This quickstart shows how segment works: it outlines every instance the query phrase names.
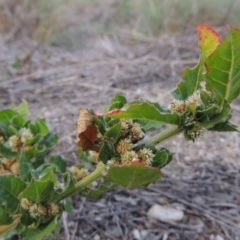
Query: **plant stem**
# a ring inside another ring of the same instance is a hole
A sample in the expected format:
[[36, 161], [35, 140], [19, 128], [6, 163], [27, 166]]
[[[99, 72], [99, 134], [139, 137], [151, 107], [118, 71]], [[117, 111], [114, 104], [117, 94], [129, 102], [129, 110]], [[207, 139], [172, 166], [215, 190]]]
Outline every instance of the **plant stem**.
[[[65, 192], [62, 194], [60, 194], [58, 200], [57, 198], [57, 202], [62, 200], [82, 190], [88, 186], [93, 182], [98, 179], [101, 175], [103, 170], [105, 169], [106, 165], [102, 163], [100, 163], [95, 170], [83, 179], [76, 183], [74, 187], [70, 190]], [[152, 137], [147, 143], [154, 144], [156, 144], [161, 142], [183, 131], [183, 128], [177, 127], [179, 126], [175, 126], [171, 128]]]
[[19, 219], [16, 219], [13, 223], [6, 225], [4, 225], [0, 226], [0, 235], [5, 232], [6, 232], [11, 229], [11, 228], [16, 227], [19, 222]]
[[83, 179], [76, 183], [74, 188], [69, 191], [65, 192], [64, 194], [60, 194], [59, 199], [58, 197], [57, 201], [60, 201], [82, 190], [88, 186], [93, 182], [98, 179], [101, 175], [103, 170], [105, 169], [106, 165], [102, 163], [100, 163], [94, 171], [88, 175]]
[[178, 134], [183, 131], [183, 128], [176, 126], [173, 127], [168, 129], [164, 131], [159, 133], [160, 134], [157, 134], [151, 138], [151, 139], [147, 141], [147, 143], [152, 144], [157, 144], [168, 139], [173, 136], [177, 134]]

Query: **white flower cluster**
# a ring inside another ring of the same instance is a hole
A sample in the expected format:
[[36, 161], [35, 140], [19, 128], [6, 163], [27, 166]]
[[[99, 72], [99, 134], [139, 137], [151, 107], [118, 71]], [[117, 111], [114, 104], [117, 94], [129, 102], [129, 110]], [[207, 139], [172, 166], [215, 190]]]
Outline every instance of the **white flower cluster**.
[[140, 124], [132, 121], [133, 120], [121, 119], [121, 137], [119, 141], [116, 146], [116, 150], [119, 155], [120, 155], [120, 159], [112, 159], [107, 162], [108, 168], [113, 165], [129, 165], [136, 161], [138, 161], [142, 162], [146, 165], [151, 165], [154, 155], [150, 149], [144, 148], [140, 150], [136, 151], [133, 148], [135, 143], [142, 139], [145, 135], [145, 134], [141, 128]]
[[201, 98], [200, 91], [196, 91], [184, 101], [185, 100], [178, 100], [174, 99], [170, 104], [169, 109], [172, 111], [170, 112], [181, 114], [181, 115], [185, 113], [187, 110], [187, 106], [193, 105], [197, 107], [198, 106], [202, 103]]
[[39, 203], [35, 203], [31, 201], [26, 198], [22, 198], [24, 199], [21, 199], [20, 205], [22, 208], [30, 213], [31, 217], [36, 218], [43, 217], [56, 216], [59, 212], [59, 206], [54, 203], [49, 203], [43, 204]]
[[9, 139], [9, 145], [12, 150], [12, 151], [16, 152], [19, 151], [20, 148], [25, 145], [27, 139], [33, 138], [33, 135], [30, 130], [26, 128], [22, 128], [19, 132], [20, 136], [16, 135], [11, 136]]

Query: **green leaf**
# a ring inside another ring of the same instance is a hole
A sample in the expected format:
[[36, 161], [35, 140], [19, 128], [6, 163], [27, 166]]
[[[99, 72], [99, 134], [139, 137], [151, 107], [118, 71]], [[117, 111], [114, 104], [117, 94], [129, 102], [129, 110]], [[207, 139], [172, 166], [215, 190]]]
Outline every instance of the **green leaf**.
[[5, 225], [10, 224], [14, 221], [13, 220], [10, 216], [9, 212], [5, 209], [0, 206], [0, 225]]
[[57, 155], [55, 156], [51, 156], [49, 160], [49, 163], [55, 166], [56, 166], [56, 167], [58, 171], [63, 173], [66, 172], [66, 168], [67, 166], [66, 162], [61, 156]]
[[6, 158], [9, 158], [10, 159], [15, 157], [16, 156], [16, 152], [11, 151], [11, 149], [7, 146], [6, 142], [5, 144], [1, 144], [0, 142], [0, 151], [2, 156]]
[[62, 197], [68, 195], [69, 193], [73, 193], [72, 192], [75, 187], [75, 183], [74, 183], [70, 173], [68, 172], [64, 172], [66, 173], [62, 174], [63, 180], [64, 180], [65, 190], [64, 189], [61, 193], [57, 193], [56, 197], [58, 198], [56, 199], [62, 199]]
[[32, 165], [30, 163], [26, 162], [20, 162], [19, 167], [19, 171], [21, 179], [25, 182], [28, 183], [31, 181], [31, 172], [33, 169]]
[[162, 175], [159, 169], [157, 168], [150, 167], [139, 164], [138, 165], [137, 163], [129, 166], [113, 166], [109, 169], [108, 173], [104, 178], [105, 182], [110, 182], [115, 183], [122, 186], [126, 188], [134, 188], [142, 186], [146, 186], [152, 183], [157, 182], [155, 181], [162, 177]]
[[206, 88], [212, 92], [214, 98], [219, 104], [223, 104], [224, 100], [231, 102], [236, 98], [237, 98], [240, 92], [240, 30], [231, 27], [230, 31], [227, 37], [217, 49], [206, 61], [206, 67], [207, 71], [206, 75], [207, 81]]
[[101, 185], [96, 189], [90, 189], [85, 196], [89, 199], [98, 199], [104, 195], [102, 194], [106, 194], [105, 193], [118, 187], [119, 185], [115, 183], [110, 183], [112, 184], [105, 185]]
[[148, 120], [144, 121], [145, 120], [136, 120], [136, 122], [140, 124], [141, 128], [146, 132], [151, 131], [149, 130], [159, 129], [163, 126], [162, 125], [161, 123], [152, 122]]
[[230, 106], [226, 100], [225, 100], [223, 104], [222, 111], [220, 113], [216, 114], [212, 117], [206, 121], [204, 122], [199, 122], [199, 125], [207, 129], [212, 128], [217, 124], [222, 122], [226, 122], [232, 115], [232, 110]]
[[155, 153], [155, 155], [153, 159], [152, 166], [155, 167], [162, 168], [168, 164], [169, 164], [172, 159], [173, 155], [173, 153], [171, 153], [168, 149], [164, 148], [163, 148], [159, 150]]
[[124, 98], [126, 97], [119, 94], [118, 94], [116, 95], [115, 95], [113, 99], [112, 99], [109, 107], [108, 110], [109, 111], [113, 109], [121, 109], [127, 102], [126, 98]]
[[178, 125], [180, 124], [180, 117], [178, 114], [170, 113], [163, 113], [158, 110], [154, 105], [148, 102], [142, 102], [144, 103], [130, 105], [127, 109], [123, 110], [113, 110], [101, 116], [106, 116], [108, 117], [122, 119], [120, 118], [127, 119], [136, 119], [148, 121], [158, 123], [164, 123]]
[[26, 187], [26, 185], [21, 179], [14, 175], [8, 174], [3, 174], [5, 175], [0, 175], [0, 206], [2, 206], [13, 213], [16, 211], [19, 203], [18, 196]]
[[14, 117], [18, 115], [18, 113], [10, 109], [4, 109], [6, 110], [1, 110], [0, 113], [0, 128], [6, 132], [7, 132], [8, 127], [11, 122], [11, 121], [13, 118]]
[[199, 46], [201, 50], [201, 54], [198, 65], [196, 67], [192, 68], [187, 68], [182, 74], [182, 78], [183, 80], [178, 84], [176, 89], [172, 92], [175, 98], [183, 100], [185, 100], [190, 96], [196, 91], [201, 88], [200, 84], [204, 79], [203, 70], [204, 72], [203, 66], [205, 61], [216, 49], [220, 43], [220, 39], [217, 33], [212, 29], [206, 25], [202, 24], [200, 24], [197, 29], [197, 30], [199, 37]]
[[11, 123], [15, 128], [19, 130], [24, 127], [24, 126], [27, 122], [28, 121], [21, 116], [18, 115], [16, 116], [12, 119]]
[[54, 183], [54, 185], [55, 185], [57, 181], [55, 173], [55, 168], [57, 167], [53, 166], [49, 166], [45, 171], [45, 172], [40, 175], [38, 180], [42, 182], [48, 181], [48, 180]]
[[106, 164], [108, 160], [109, 160], [118, 154], [115, 151], [115, 149], [112, 143], [107, 141], [106, 140], [103, 144], [103, 145], [100, 150], [99, 154], [99, 158], [102, 162]]
[[222, 122], [217, 124], [213, 127], [207, 130], [213, 131], [226, 132], [232, 132], [236, 131], [239, 132], [240, 130], [237, 125], [235, 125], [227, 121], [226, 122]]
[[119, 121], [119, 123], [109, 129], [108, 130], [104, 135], [106, 137], [112, 142], [115, 143], [119, 140], [121, 132], [121, 124]]
[[54, 186], [53, 182], [49, 180], [44, 182], [33, 179], [32, 180], [28, 186], [21, 194], [19, 197], [21, 198], [19, 199], [26, 198], [37, 203], [46, 202], [50, 202], [52, 199], [55, 192], [54, 190]]
[[28, 118], [29, 116], [29, 111], [28, 104], [26, 100], [22, 100], [21, 104], [16, 108], [16, 110], [19, 114], [25, 118]]
[[35, 124], [37, 127], [40, 134], [45, 135], [48, 133], [48, 127], [46, 126], [45, 119], [37, 119], [35, 123]]
[[49, 235], [54, 229], [57, 225], [57, 217], [49, 223], [43, 224], [42, 224], [36, 229], [31, 228], [27, 228], [24, 232], [21, 233], [21, 240], [41, 240], [45, 237]]
[[50, 148], [49, 149], [53, 147], [57, 144], [58, 138], [58, 136], [57, 135], [52, 133], [49, 133], [43, 137], [39, 140], [39, 144], [41, 144], [46, 146], [46, 148]]

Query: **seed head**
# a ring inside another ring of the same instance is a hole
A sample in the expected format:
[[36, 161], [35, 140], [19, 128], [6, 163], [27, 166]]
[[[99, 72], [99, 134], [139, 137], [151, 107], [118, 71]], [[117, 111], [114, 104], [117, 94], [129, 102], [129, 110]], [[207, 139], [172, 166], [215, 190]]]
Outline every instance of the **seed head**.
[[91, 160], [95, 163], [97, 163], [99, 160], [99, 153], [98, 153], [94, 151], [89, 151], [89, 156]]
[[26, 198], [22, 198], [20, 202], [21, 207], [25, 210], [29, 210], [29, 209], [32, 204], [32, 202]]
[[128, 131], [132, 125], [132, 120], [125, 119], [121, 119], [120, 121], [121, 125], [121, 130], [126, 131]]
[[188, 134], [193, 141], [194, 141], [199, 138], [203, 136], [204, 132], [204, 128], [200, 126], [196, 126], [194, 129], [189, 132], [188, 133]]
[[191, 96], [188, 97], [186, 101], [186, 105], [190, 105], [192, 104], [196, 106], [199, 106], [197, 105], [201, 104], [202, 101], [201, 100], [200, 91], [198, 91], [194, 92]]
[[131, 137], [131, 139], [133, 142], [141, 140], [145, 135], [145, 133], [143, 132], [139, 123], [133, 123], [132, 127], [130, 131]]
[[88, 175], [89, 173], [87, 169], [82, 168], [80, 169], [74, 166], [72, 166], [69, 170], [69, 171], [72, 175], [74, 180], [77, 181], [81, 180], [82, 179]]
[[169, 108], [171, 111], [171, 112], [180, 114], [184, 114], [186, 111], [186, 105], [184, 101], [180, 100], [178, 100], [174, 99], [170, 104]]
[[138, 160], [138, 154], [134, 151], [129, 151], [125, 152], [125, 153], [121, 155], [121, 163], [124, 165], [128, 165], [137, 160]]
[[31, 131], [27, 128], [22, 128], [19, 132], [21, 136], [21, 141], [24, 145], [25, 144], [26, 140], [30, 138], [33, 138], [33, 135]]
[[145, 148], [141, 149], [138, 152], [138, 157], [147, 165], [151, 166], [151, 164], [155, 155], [153, 154], [151, 149]]
[[132, 144], [130, 140], [128, 139], [122, 139], [124, 140], [120, 140], [116, 147], [117, 152], [120, 154], [124, 154], [126, 152], [131, 150], [132, 148]]
[[33, 204], [29, 207], [29, 212], [32, 217], [35, 218], [39, 217], [38, 208], [38, 204], [35, 203]]
[[10, 137], [9, 140], [9, 144], [13, 152], [17, 152], [22, 146], [21, 138], [19, 136], [15, 135], [14, 135]]
[[51, 216], [56, 216], [59, 212], [59, 206], [54, 203], [47, 203], [46, 206], [48, 215]]

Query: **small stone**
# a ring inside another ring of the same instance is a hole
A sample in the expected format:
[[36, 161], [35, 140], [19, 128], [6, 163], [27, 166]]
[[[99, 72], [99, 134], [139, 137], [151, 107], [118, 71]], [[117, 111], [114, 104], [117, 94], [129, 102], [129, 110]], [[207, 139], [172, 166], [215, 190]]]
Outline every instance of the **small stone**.
[[156, 204], [155, 203], [148, 211], [148, 216], [151, 217], [152, 217], [164, 222], [179, 221], [181, 221], [182, 220], [184, 216], [184, 212], [181, 210], [171, 207], [167, 206], [163, 206]]
[[93, 240], [100, 240], [100, 236], [98, 234], [94, 236]]
[[215, 238], [215, 240], [225, 240], [222, 236], [218, 235], [216, 235]]
[[132, 233], [134, 238], [134, 239], [139, 240], [141, 240], [141, 238], [142, 240], [141, 235], [138, 229], [133, 229]]

